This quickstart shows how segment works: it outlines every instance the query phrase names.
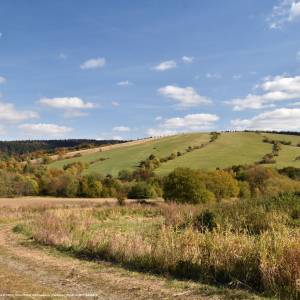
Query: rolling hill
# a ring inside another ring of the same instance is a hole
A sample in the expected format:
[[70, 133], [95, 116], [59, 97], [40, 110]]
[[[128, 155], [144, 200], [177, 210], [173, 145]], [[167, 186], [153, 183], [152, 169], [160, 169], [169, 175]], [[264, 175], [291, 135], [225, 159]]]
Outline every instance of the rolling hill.
[[[296, 136], [280, 134], [245, 132], [228, 132], [222, 134], [215, 140], [210, 143], [211, 135], [208, 133], [192, 133], [166, 137], [154, 140], [150, 140], [142, 144], [124, 146], [103, 152], [96, 152], [77, 157], [56, 161], [48, 165], [51, 167], [61, 168], [68, 163], [79, 161], [85, 162], [89, 164], [86, 173], [96, 173], [117, 175], [120, 170], [133, 170], [138, 167], [140, 161], [145, 160], [149, 155], [153, 154], [158, 158], [163, 158], [178, 152], [184, 154], [163, 163], [155, 170], [158, 174], [163, 175], [167, 174], [177, 167], [186, 167], [198, 169], [212, 170], [218, 168], [225, 168], [233, 165], [246, 164], [251, 164], [260, 161], [265, 154], [272, 152], [272, 144], [263, 142], [263, 138], [267, 137], [274, 140], [291, 142], [291, 145], [283, 145], [276, 158], [276, 163], [267, 165], [280, 168], [288, 166], [300, 167], [300, 160], [295, 159], [300, 156], [300, 147], [296, 147], [300, 140], [300, 136]], [[191, 151], [185, 151], [190, 147]]]

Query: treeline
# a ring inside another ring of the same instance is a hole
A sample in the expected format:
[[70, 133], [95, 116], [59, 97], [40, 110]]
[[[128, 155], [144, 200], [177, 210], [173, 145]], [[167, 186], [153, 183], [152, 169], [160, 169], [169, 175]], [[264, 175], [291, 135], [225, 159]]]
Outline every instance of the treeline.
[[263, 133], [276, 134], [287, 135], [300, 136], [300, 132], [290, 131], [269, 131], [253, 130], [246, 130], [243, 132], [250, 132]]
[[142, 199], [162, 197], [168, 201], [193, 204], [211, 202], [231, 198], [253, 198], [261, 196], [276, 196], [286, 192], [293, 193], [300, 193], [300, 170], [295, 168], [286, 168], [278, 171], [258, 165], [246, 166], [235, 166], [227, 169], [208, 172], [201, 170], [193, 170], [186, 168], [178, 168], [165, 177], [161, 177], [154, 173], [153, 168], [144, 165], [133, 171], [129, 170], [122, 170], [116, 178], [110, 175], [104, 176], [97, 174], [86, 175], [84, 172], [87, 165], [81, 162], [75, 162], [67, 165], [62, 169], [51, 169], [41, 165], [34, 165], [30, 163], [23, 164], [13, 160], [0, 163], [0, 197], [32, 196], [37, 195], [44, 196], [67, 197], [86, 197], [90, 198], [103, 197], [111, 197], [118, 198], [121, 204], [125, 198]]
[[84, 139], [67, 139], [63, 140], [35, 140], [13, 141], [0, 141], [0, 152], [3, 155], [13, 156], [17, 156], [31, 153], [39, 151], [42, 151], [50, 153], [54, 151], [59, 148], [70, 148], [76, 150], [78, 150], [97, 146], [104, 145], [113, 144], [125, 142], [126, 141], [106, 140]]

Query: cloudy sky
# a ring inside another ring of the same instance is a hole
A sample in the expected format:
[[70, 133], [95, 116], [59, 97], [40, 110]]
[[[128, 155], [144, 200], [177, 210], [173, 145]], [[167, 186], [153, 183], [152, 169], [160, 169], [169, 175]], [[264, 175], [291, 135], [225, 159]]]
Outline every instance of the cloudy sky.
[[106, 1], [98, 0], [81, 1], [77, 0], [28, 1], [2, 0], [0, 4], [0, 139], [55, 138], [134, 138], [180, 132], [237, 129], [255, 129], [300, 130], [300, 0], [201, 0], [133, 0], [129, 1], [117, 0]]

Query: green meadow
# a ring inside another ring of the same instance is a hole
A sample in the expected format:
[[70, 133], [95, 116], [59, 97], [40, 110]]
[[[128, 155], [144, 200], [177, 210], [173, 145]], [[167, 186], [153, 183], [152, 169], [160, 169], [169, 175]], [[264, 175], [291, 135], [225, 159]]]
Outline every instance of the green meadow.
[[[288, 166], [300, 167], [300, 160], [295, 160], [300, 154], [300, 147], [296, 147], [300, 141], [300, 137], [289, 135], [248, 132], [229, 132], [220, 134], [217, 140], [210, 143], [210, 133], [204, 133], [183, 134], [174, 136], [166, 137], [143, 144], [113, 149], [108, 151], [95, 153], [73, 158], [56, 161], [50, 164], [50, 167], [62, 168], [66, 164], [79, 161], [89, 163], [85, 173], [96, 173], [116, 175], [122, 170], [134, 170], [138, 166], [140, 161], [145, 160], [149, 155], [153, 154], [158, 158], [163, 158], [175, 153], [180, 152], [185, 154], [162, 164], [154, 171], [161, 175], [167, 174], [177, 167], [187, 167], [195, 169], [213, 170], [217, 168], [224, 168], [236, 165], [252, 164], [261, 160], [264, 155], [272, 152], [272, 144], [263, 142], [264, 137], [271, 139], [289, 142], [290, 141], [292, 145], [282, 145], [282, 149], [276, 159], [276, 163], [267, 165], [280, 168]], [[200, 149], [196, 149], [190, 152], [185, 152], [188, 147], [199, 146], [203, 144], [206, 145]]]

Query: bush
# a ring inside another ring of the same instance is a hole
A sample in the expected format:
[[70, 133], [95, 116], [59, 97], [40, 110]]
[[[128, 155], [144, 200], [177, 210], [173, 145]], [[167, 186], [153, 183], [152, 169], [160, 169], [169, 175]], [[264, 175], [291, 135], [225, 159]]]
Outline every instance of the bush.
[[102, 189], [102, 184], [100, 179], [95, 176], [91, 175], [87, 175], [87, 176], [82, 177], [81, 181], [80, 179], [78, 194], [83, 197], [88, 197], [92, 198], [101, 197]]
[[211, 211], [207, 210], [205, 210], [205, 211], [196, 217], [193, 223], [194, 227], [198, 230], [203, 231], [207, 231], [205, 230], [211, 231], [215, 228], [217, 227], [216, 220], [215, 222], [216, 217], [215, 213]]
[[128, 198], [133, 199], [142, 199], [155, 198], [156, 196], [156, 194], [154, 188], [149, 184], [145, 182], [139, 182], [132, 186], [132, 187], [128, 194]]
[[131, 181], [133, 177], [133, 172], [129, 170], [123, 170], [119, 171], [118, 175], [118, 179], [122, 180], [123, 181]]
[[273, 171], [264, 167], [256, 166], [245, 171], [245, 178], [249, 183], [252, 196], [254, 196], [258, 193], [264, 193], [266, 185], [265, 185], [267, 180], [272, 177], [273, 173]]
[[300, 180], [300, 168], [288, 167], [281, 169], [279, 171], [280, 174], [287, 176], [292, 179], [296, 180]]
[[209, 191], [213, 192], [217, 199], [220, 200], [223, 198], [237, 197], [239, 193], [239, 185], [237, 180], [228, 172], [220, 170], [216, 170], [218, 171], [207, 173], [202, 173], [203, 181], [205, 182], [206, 186], [206, 187]]
[[175, 201], [181, 203], [192, 203], [190, 204], [204, 203], [208, 201], [214, 200], [214, 194], [207, 190], [198, 172], [192, 170], [187, 168], [178, 168], [172, 172], [165, 178], [163, 190], [163, 197], [168, 201]]
[[239, 184], [239, 188], [240, 192], [239, 193], [239, 197], [244, 199], [245, 197], [246, 199], [251, 197], [251, 192], [249, 183], [246, 181], [239, 181], [238, 184]]

